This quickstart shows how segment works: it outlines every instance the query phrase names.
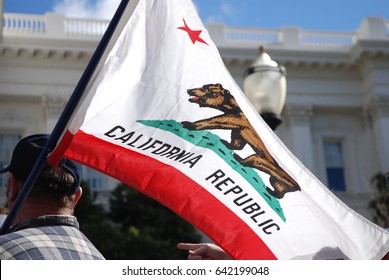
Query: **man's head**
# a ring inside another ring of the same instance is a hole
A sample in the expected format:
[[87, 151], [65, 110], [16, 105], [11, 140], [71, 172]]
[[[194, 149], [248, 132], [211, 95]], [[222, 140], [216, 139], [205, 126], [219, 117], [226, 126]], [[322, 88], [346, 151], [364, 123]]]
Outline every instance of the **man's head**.
[[[74, 206], [74, 196], [78, 199], [81, 194], [80, 184], [82, 173], [82, 166], [68, 159], [63, 158], [57, 167], [51, 167], [46, 163], [37, 179], [31, 192], [28, 198], [31, 202], [38, 204], [45, 201], [45, 205], [53, 204], [62, 205], [62, 207]], [[7, 179], [7, 196], [9, 207], [12, 207], [13, 202], [16, 198], [39, 156], [44, 149], [49, 137], [47, 134], [39, 134], [26, 137], [19, 141], [14, 150], [10, 164], [0, 170], [1, 174], [8, 171], [10, 173]]]
[[[0, 174], [8, 171], [14, 175], [15, 177], [24, 182], [27, 178], [31, 171], [40, 154], [44, 149], [49, 137], [47, 134], [36, 134], [24, 138], [18, 142], [13, 152], [11, 163], [0, 170]], [[75, 193], [80, 184], [82, 176], [82, 166], [64, 157], [58, 166], [69, 172], [73, 176], [75, 180], [74, 184], [70, 185], [64, 184], [65, 185], [57, 184], [49, 184], [48, 187], [54, 190], [61, 192], [66, 191], [71, 193]], [[50, 168], [46, 163], [43, 171]]]

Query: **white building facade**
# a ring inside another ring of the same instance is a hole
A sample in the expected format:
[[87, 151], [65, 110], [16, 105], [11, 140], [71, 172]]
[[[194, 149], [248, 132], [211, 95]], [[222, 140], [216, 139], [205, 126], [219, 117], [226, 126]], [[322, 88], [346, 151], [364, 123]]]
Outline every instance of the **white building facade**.
[[[264, 46], [271, 58], [286, 67], [287, 74], [287, 96], [282, 115], [283, 122], [277, 129], [276, 133], [289, 149], [326, 185], [349, 206], [368, 218], [372, 218], [367, 206], [371, 198], [370, 181], [374, 174], [389, 171], [389, 21], [382, 18], [365, 18], [356, 32], [307, 31], [294, 27], [286, 27], [281, 29], [239, 28], [228, 27], [221, 24], [207, 24], [207, 29], [218, 48], [225, 64], [239, 85], [243, 86], [243, 73], [258, 56], [258, 46]], [[30, 134], [51, 132], [91, 57], [108, 23], [108, 21], [67, 18], [61, 14], [27, 15], [5, 13], [3, 17], [0, 38], [0, 164], [9, 161], [13, 147], [20, 138]], [[87, 168], [85, 175], [92, 189], [100, 192], [102, 201], [118, 182]], [[0, 176], [0, 203], [4, 204], [4, 178]]]

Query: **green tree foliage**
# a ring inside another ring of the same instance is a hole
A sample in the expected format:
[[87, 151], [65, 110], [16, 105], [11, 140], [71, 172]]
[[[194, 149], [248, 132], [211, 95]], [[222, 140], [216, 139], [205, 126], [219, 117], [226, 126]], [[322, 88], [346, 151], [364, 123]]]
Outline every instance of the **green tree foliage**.
[[83, 193], [78, 203], [74, 213], [77, 218], [79, 222], [81, 231], [83, 232], [100, 251], [106, 258], [114, 247], [116, 242], [116, 237], [119, 233], [114, 225], [110, 222], [108, 218], [108, 214], [101, 205], [96, 203], [96, 193], [91, 192], [87, 182], [82, 182], [83, 189]]
[[[123, 253], [126, 259], [158, 259], [162, 260], [175, 259], [186, 259], [187, 253], [177, 249], [176, 244], [181, 241], [190, 242], [199, 242], [201, 238], [195, 228], [169, 209], [161, 204], [141, 193], [121, 183], [111, 194], [110, 204], [111, 208], [110, 216], [113, 222], [120, 227], [120, 231], [124, 234], [124, 244]], [[121, 259], [121, 256], [116, 256], [117, 259]]]
[[373, 221], [380, 226], [385, 228], [389, 228], [389, 193], [388, 174], [378, 173], [373, 177], [371, 181], [373, 193], [373, 197], [369, 204], [369, 208], [373, 211]]
[[83, 184], [83, 194], [79, 203], [76, 208], [75, 214], [80, 222], [80, 228], [84, 233], [95, 245], [107, 259], [156, 259], [164, 260], [175, 259], [186, 259], [187, 253], [177, 249], [175, 245], [179, 242], [199, 242], [201, 239], [200, 235], [195, 228], [166, 207], [143, 194], [121, 183], [112, 191], [110, 199], [110, 211], [105, 211], [102, 206], [96, 204], [96, 195], [90, 191], [86, 184]]

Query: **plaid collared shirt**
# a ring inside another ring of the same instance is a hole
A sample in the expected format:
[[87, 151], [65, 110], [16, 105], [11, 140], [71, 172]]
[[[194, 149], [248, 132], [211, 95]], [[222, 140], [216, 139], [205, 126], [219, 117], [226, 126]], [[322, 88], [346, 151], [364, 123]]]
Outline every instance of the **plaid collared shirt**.
[[26, 260], [32, 259], [39, 260], [47, 259], [52, 260], [78, 260], [82, 259], [89, 260], [96, 259], [101, 260], [105, 258], [102, 255], [88, 239], [79, 229], [79, 225], [77, 219], [73, 216], [43, 216], [17, 225], [11, 228], [9, 233], [0, 236], [0, 260], [16, 260], [14, 259]]

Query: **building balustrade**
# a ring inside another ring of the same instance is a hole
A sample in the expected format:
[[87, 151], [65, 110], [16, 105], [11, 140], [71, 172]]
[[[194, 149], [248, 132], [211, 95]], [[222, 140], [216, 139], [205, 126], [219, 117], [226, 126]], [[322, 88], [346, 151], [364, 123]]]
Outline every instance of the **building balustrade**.
[[[354, 32], [335, 32], [302, 30], [296, 27], [284, 27], [280, 29], [246, 28], [229, 27], [219, 23], [210, 23], [205, 25], [216, 45], [221, 46], [238, 46], [256, 47], [260, 45], [269, 45], [282, 48], [317, 49], [335, 49], [350, 48], [357, 40], [364, 39], [372, 39], [389, 40], [389, 21], [382, 18], [370, 17], [363, 20], [359, 29]], [[68, 18], [61, 14], [51, 13], [47, 13], [44, 15], [36, 15], [5, 13], [3, 17], [3, 37], [10, 37], [14, 36], [51, 38], [74, 39], [78, 38], [82, 40], [89, 38], [97, 41], [103, 34], [109, 23], [108, 20], [73, 18]]]
[[99, 40], [105, 31], [109, 23], [109, 20], [84, 19], [80, 18], [66, 18], [63, 14], [48, 13], [42, 16], [40, 15], [33, 15], [19, 14], [5, 13], [3, 17], [3, 36], [6, 37], [18, 36], [29, 37], [41, 37], [49, 39], [52, 38], [77, 39], [77, 37], [84, 41], [88, 37], [94, 40]]

